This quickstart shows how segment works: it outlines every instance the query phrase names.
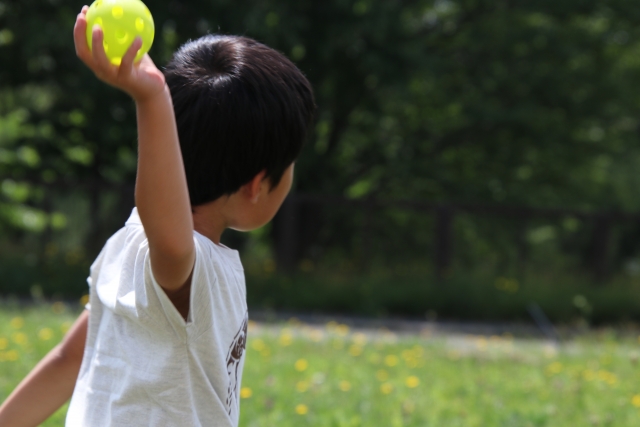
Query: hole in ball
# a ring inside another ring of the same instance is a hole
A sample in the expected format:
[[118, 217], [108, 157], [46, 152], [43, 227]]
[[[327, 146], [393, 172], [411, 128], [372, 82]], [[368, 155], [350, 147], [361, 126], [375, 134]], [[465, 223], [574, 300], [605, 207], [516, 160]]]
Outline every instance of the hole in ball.
[[129, 35], [128, 32], [122, 29], [117, 29], [115, 33], [115, 36], [118, 43], [123, 44], [127, 43], [129, 39]]
[[143, 20], [141, 19], [143, 18], [138, 17], [135, 22], [135, 26], [138, 32], [142, 32], [144, 29], [145, 25]]
[[122, 7], [120, 6], [114, 6], [112, 9], [112, 16], [117, 19], [121, 18], [123, 16], [124, 12]]

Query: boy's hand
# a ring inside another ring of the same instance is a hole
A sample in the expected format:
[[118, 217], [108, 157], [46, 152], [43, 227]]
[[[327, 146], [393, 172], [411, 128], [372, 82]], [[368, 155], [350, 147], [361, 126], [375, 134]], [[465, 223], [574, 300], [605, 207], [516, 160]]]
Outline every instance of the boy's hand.
[[113, 65], [106, 56], [103, 44], [103, 30], [97, 26], [93, 27], [92, 40], [93, 49], [90, 51], [86, 38], [87, 21], [86, 16], [89, 6], [84, 6], [76, 21], [74, 29], [74, 39], [77, 56], [92, 70], [99, 79], [127, 93], [137, 102], [142, 102], [149, 99], [163, 91], [165, 83], [164, 75], [157, 68], [149, 56], [145, 54], [139, 63], [134, 64], [135, 57], [142, 44], [142, 40], [137, 36], [122, 59], [120, 66]]

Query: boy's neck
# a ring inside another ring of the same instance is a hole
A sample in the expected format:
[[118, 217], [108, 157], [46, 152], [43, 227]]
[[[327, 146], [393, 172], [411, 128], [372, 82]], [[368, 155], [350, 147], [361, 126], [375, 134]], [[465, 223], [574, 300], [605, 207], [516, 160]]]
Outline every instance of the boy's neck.
[[221, 235], [228, 226], [228, 222], [224, 213], [225, 198], [223, 197], [206, 204], [194, 207], [193, 208], [193, 220], [194, 230], [208, 238], [215, 244], [220, 244]]

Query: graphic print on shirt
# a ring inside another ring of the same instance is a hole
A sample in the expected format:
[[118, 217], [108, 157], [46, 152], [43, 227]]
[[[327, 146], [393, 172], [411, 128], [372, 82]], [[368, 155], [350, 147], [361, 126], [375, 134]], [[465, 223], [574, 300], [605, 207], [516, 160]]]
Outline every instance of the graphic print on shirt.
[[226, 402], [229, 413], [229, 415], [232, 415], [232, 409], [237, 407], [236, 403], [238, 400], [238, 372], [241, 359], [246, 347], [248, 319], [248, 313], [247, 311], [242, 325], [235, 337], [229, 350], [227, 358], [227, 370], [229, 378], [228, 396]]

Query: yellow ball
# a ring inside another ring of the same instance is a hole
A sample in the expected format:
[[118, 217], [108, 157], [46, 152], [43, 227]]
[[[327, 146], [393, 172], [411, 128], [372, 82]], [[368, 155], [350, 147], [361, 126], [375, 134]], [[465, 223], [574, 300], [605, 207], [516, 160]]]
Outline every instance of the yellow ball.
[[86, 15], [88, 24], [86, 34], [89, 47], [92, 50], [92, 32], [94, 25], [98, 25], [102, 28], [104, 35], [103, 43], [107, 57], [115, 65], [119, 65], [124, 55], [136, 36], [140, 36], [143, 42], [141, 47], [135, 59], [137, 63], [151, 47], [154, 37], [154, 23], [151, 13], [145, 4], [139, 0], [96, 0], [89, 8]]

